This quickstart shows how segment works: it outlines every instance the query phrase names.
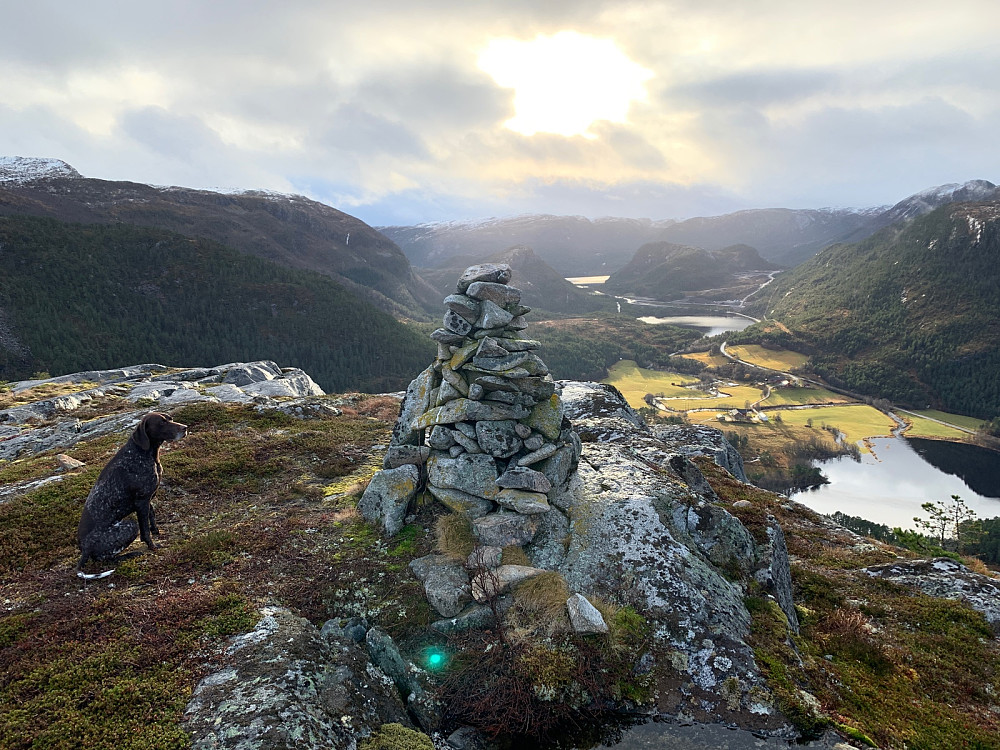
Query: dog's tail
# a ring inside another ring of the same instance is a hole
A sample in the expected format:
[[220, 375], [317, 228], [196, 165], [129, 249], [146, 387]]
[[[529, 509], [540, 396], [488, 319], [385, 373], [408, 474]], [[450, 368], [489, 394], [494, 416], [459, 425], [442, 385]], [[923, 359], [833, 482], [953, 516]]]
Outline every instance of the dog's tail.
[[77, 576], [83, 579], [90, 580], [98, 579], [102, 579], [107, 577], [114, 573], [116, 569], [113, 568], [98, 574], [89, 574], [85, 573], [81, 570], [77, 569]]

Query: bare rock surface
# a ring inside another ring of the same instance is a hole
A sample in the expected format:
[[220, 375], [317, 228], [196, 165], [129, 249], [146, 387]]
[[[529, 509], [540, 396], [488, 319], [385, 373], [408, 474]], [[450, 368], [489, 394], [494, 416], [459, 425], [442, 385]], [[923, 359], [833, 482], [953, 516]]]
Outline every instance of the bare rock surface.
[[[57, 386], [65, 393], [0, 410], [0, 460], [28, 457], [47, 450], [65, 450], [83, 441], [133, 428], [144, 414], [157, 409], [164, 411], [195, 402], [254, 403], [259, 408], [275, 408], [295, 416], [306, 417], [318, 407], [329, 411], [331, 406], [316, 407], [315, 399], [325, 394], [308, 374], [297, 368], [281, 368], [271, 360], [248, 363], [231, 363], [208, 368], [174, 369], [158, 364], [143, 364], [108, 370], [85, 371], [42, 380], [19, 381], [11, 384], [13, 393], [23, 398], [30, 398], [30, 389], [42, 386]], [[119, 399], [128, 407], [127, 411], [87, 420], [78, 419], [73, 413], [97, 399]]]
[[406, 708], [392, 679], [371, 662], [365, 648], [345, 636], [324, 638], [315, 626], [281, 608], [271, 607], [261, 610], [262, 617], [253, 630], [230, 640], [222, 665], [203, 678], [194, 691], [184, 714], [184, 726], [195, 750], [321, 750], [355, 750], [358, 738], [368, 736], [384, 723], [396, 722], [411, 727]]
[[982, 613], [996, 634], [1000, 637], [1000, 581], [972, 571], [952, 558], [941, 557], [930, 560], [905, 560], [868, 567], [865, 571], [872, 576], [915, 587], [929, 596], [951, 599], [960, 599], [976, 610]]

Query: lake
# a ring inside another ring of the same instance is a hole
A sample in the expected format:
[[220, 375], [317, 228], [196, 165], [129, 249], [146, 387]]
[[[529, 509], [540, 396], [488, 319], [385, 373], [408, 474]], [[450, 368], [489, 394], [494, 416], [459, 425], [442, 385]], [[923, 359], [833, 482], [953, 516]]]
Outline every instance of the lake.
[[845, 457], [817, 463], [831, 484], [793, 494], [794, 499], [823, 514], [831, 514], [838, 511], [892, 527], [914, 528], [913, 516], [928, 517], [920, 507], [923, 502], [948, 502], [952, 495], [958, 495], [981, 518], [1000, 517], [1000, 454], [973, 445], [921, 439], [880, 438], [872, 440], [873, 454], [863, 454], [860, 463]]
[[677, 315], [668, 317], [644, 316], [636, 319], [649, 324], [667, 324], [693, 328], [699, 330], [706, 336], [711, 336], [730, 331], [740, 331], [754, 324], [755, 320], [737, 315]]

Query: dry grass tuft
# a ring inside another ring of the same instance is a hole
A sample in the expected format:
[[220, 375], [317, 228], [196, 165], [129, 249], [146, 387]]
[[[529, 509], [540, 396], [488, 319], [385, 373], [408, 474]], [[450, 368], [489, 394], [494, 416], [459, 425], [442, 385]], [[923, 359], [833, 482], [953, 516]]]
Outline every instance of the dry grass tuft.
[[533, 566], [532, 562], [522, 547], [511, 545], [513, 546], [503, 547], [501, 560], [503, 565], [510, 565]]
[[475, 548], [476, 543], [471, 524], [468, 518], [461, 514], [455, 513], [449, 513], [439, 517], [435, 523], [434, 529], [436, 542], [435, 547], [439, 553], [459, 561], [464, 562]]
[[556, 572], [547, 572], [528, 579], [517, 585], [513, 591], [514, 605], [506, 616], [513, 632], [523, 632], [527, 637], [540, 632], [552, 633], [569, 630], [570, 626], [566, 606], [566, 602], [570, 595], [569, 587], [562, 575]]

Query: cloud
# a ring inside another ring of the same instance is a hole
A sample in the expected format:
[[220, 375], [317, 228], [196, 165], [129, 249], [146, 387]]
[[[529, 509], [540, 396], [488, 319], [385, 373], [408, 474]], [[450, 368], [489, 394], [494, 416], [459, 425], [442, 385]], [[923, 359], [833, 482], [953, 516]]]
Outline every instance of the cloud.
[[[154, 4], [97, 0], [78, 4], [38, 0], [4, 8], [5, 43], [0, 50], [0, 152], [61, 157], [89, 176], [201, 187], [224, 186], [301, 191], [378, 222], [422, 221], [526, 211], [670, 218], [762, 205], [853, 205], [891, 202], [929, 185], [975, 178], [1000, 179], [1000, 159], [990, 131], [1000, 110], [996, 73], [1000, 58], [993, 36], [1000, 23], [1000, 7], [992, 0], [965, 0], [946, 8], [923, 0], [810, 4], [795, 0], [715, 4], [684, 0], [621, 3], [608, 0], [510, 0], [503, 7], [441, 0], [364, 3], [164, 0]], [[476, 66], [480, 54], [496, 37], [529, 41], [565, 31], [611, 40], [634, 63], [653, 72], [646, 102], [633, 101], [621, 122], [598, 121], [582, 136], [520, 135], [503, 127], [514, 115], [514, 96]]]

